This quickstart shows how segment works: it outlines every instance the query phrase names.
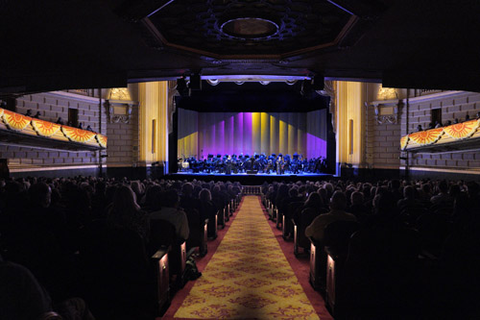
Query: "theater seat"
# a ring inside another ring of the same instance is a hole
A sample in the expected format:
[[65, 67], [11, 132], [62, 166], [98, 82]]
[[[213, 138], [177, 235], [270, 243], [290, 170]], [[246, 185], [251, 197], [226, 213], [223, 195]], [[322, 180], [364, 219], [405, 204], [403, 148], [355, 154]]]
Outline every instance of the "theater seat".
[[215, 239], [218, 237], [218, 218], [219, 220], [218, 214], [218, 210], [215, 214], [215, 215], [214, 219], [210, 219], [209, 218], [207, 230], [208, 228], [207, 235], [208, 233], [208, 238]]
[[343, 319], [345, 316], [344, 298], [345, 294], [342, 290], [344, 268], [350, 240], [351, 236], [359, 229], [359, 225], [357, 222], [349, 221], [336, 221], [327, 225], [325, 229], [324, 239], [325, 251], [327, 256], [326, 267], [326, 292], [325, 297], [327, 306], [329, 309], [331, 314], [337, 319]]
[[309, 281], [313, 288], [321, 293], [325, 292], [326, 282], [326, 255], [323, 244], [311, 238], [309, 238], [311, 244], [310, 249], [310, 266]]
[[150, 222], [150, 228], [151, 226], [149, 249], [151, 255], [153, 255], [159, 247], [164, 246], [169, 248], [170, 283], [174, 286], [174, 291], [184, 286], [184, 271], [185, 271], [187, 255], [186, 242], [182, 239], [176, 237], [175, 227], [169, 221], [158, 219], [152, 219]]
[[155, 282], [155, 289], [154, 291], [156, 316], [162, 316], [170, 304], [170, 281], [169, 276], [170, 274], [169, 269], [168, 248], [161, 248], [152, 255], [150, 259], [152, 276]]
[[419, 305], [422, 300], [419, 288], [419, 266], [420, 240], [417, 232], [395, 224], [387, 224], [360, 230], [352, 235], [345, 265], [345, 281], [343, 289], [346, 291], [345, 304], [348, 308], [347, 312], [349, 317], [358, 318], [383, 318], [393, 314], [402, 318], [411, 318], [419, 315], [414, 314], [420, 309]]
[[85, 288], [84, 296], [94, 314], [100, 318], [111, 319], [150, 319], [155, 316], [155, 280], [150, 277], [151, 271], [144, 243], [139, 234], [126, 228], [110, 228], [102, 221], [97, 221], [86, 228], [80, 250]]

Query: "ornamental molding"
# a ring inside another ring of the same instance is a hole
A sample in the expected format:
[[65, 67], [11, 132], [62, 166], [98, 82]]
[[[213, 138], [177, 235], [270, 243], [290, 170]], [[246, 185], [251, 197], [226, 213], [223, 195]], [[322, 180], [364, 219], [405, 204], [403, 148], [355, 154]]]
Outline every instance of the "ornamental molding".
[[375, 118], [377, 124], [397, 124], [399, 117], [399, 110], [403, 104], [402, 100], [388, 100], [376, 101], [370, 102], [367, 106], [374, 108]]
[[107, 117], [109, 123], [116, 123], [127, 124], [130, 122], [133, 108], [136, 104], [132, 101], [116, 100], [107, 100], [103, 103], [105, 108]]

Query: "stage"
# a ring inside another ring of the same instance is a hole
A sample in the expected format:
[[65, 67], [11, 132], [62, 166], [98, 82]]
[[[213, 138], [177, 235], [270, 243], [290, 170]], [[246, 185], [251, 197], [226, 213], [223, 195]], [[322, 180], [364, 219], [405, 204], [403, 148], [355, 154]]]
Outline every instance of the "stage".
[[279, 175], [275, 173], [268, 174], [264, 173], [249, 174], [245, 173], [234, 173], [230, 174], [218, 173], [203, 173], [179, 172], [168, 175], [173, 179], [182, 180], [192, 180], [194, 179], [208, 181], [238, 181], [243, 185], [260, 185], [265, 182], [270, 183], [275, 181], [280, 182], [312, 181], [327, 180], [333, 178], [333, 174], [319, 173], [310, 173], [288, 174], [283, 174]]

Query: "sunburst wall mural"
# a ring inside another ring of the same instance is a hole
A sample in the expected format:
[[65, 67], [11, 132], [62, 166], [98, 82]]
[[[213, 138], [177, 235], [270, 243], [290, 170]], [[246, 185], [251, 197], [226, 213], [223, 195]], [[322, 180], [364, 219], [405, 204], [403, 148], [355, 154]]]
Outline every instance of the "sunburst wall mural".
[[480, 133], [479, 129], [480, 125], [480, 119], [476, 119], [444, 127], [431, 129], [412, 133], [401, 138], [400, 143], [401, 150], [414, 150], [424, 146], [437, 145], [442, 145], [459, 141], [480, 138]]
[[58, 124], [51, 122], [29, 117], [24, 115], [0, 108], [0, 130], [12, 131], [23, 134], [27, 136], [37, 136], [58, 141], [72, 142], [87, 145], [90, 147], [97, 147], [102, 149], [107, 147], [107, 137], [99, 133]]

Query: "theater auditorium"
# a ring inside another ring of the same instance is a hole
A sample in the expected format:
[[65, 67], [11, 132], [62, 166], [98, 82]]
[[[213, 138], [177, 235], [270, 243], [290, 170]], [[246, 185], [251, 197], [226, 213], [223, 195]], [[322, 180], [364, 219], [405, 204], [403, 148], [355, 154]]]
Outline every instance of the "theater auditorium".
[[480, 49], [478, 1], [374, 0], [180, 0], [14, 1], [0, 0], [0, 225], [0, 319], [56, 320], [61, 319], [420, 319], [445, 318], [474, 319], [479, 317], [480, 259]]

